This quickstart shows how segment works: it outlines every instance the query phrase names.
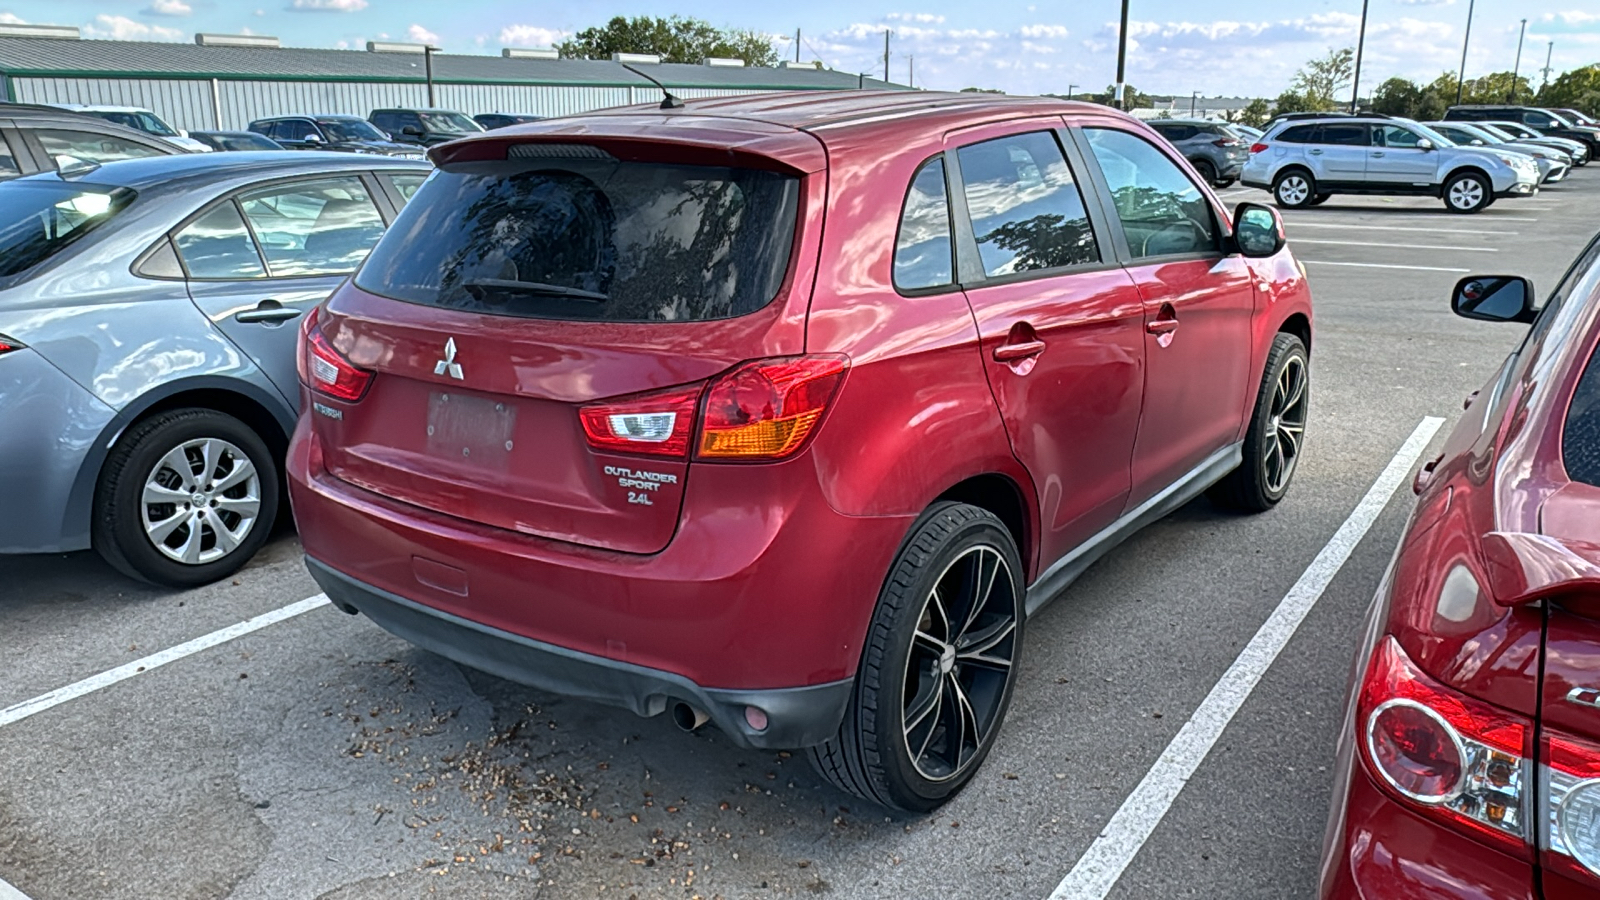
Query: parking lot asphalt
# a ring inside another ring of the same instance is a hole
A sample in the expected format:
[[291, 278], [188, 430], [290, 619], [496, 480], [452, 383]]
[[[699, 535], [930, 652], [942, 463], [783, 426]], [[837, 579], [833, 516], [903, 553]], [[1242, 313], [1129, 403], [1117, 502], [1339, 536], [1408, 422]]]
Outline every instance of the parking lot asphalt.
[[[1311, 424], [1297, 482], [1278, 510], [1252, 518], [1222, 513], [1202, 498], [1120, 546], [1027, 625], [1022, 679], [1000, 740], [971, 787], [935, 816], [894, 818], [826, 786], [796, 754], [739, 751], [713, 730], [684, 734], [668, 722], [539, 693], [438, 659], [326, 604], [155, 666], [28, 715], [0, 713], [0, 899], [9, 883], [26, 898], [481, 898], [1050, 897], [1424, 420], [1459, 416], [1463, 398], [1489, 378], [1523, 330], [1452, 317], [1449, 290], [1464, 273], [1525, 274], [1546, 292], [1594, 230], [1600, 166], [1526, 200], [1504, 199], [1478, 216], [1449, 215], [1436, 199], [1339, 197], [1316, 209], [1284, 213], [1292, 247], [1309, 271], [1316, 301]], [[1282, 898], [1314, 894], [1342, 701], [1360, 621], [1410, 508], [1406, 477], [1144, 841], [1108, 889], [1063, 896]], [[181, 594], [128, 583], [90, 554], [0, 559], [0, 711], [317, 594], [287, 529], [245, 571], [223, 583]], [[1265, 192], [1231, 189], [1225, 201], [1267, 201]]]

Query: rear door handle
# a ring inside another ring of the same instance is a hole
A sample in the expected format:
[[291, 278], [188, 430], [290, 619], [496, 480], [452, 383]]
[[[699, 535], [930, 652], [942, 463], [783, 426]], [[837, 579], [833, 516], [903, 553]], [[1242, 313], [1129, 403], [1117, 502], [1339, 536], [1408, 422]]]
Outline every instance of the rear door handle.
[[1147, 332], [1153, 335], [1166, 335], [1176, 331], [1179, 326], [1179, 323], [1176, 318], [1160, 318], [1147, 322]]
[[1003, 344], [995, 348], [993, 352], [993, 358], [996, 362], [1005, 363], [1010, 363], [1040, 355], [1046, 348], [1044, 341], [1034, 340], [1023, 342]]
[[273, 300], [264, 300], [254, 308], [237, 313], [233, 318], [239, 323], [260, 323], [273, 324], [291, 320], [301, 315], [301, 310], [289, 307], [285, 307]]

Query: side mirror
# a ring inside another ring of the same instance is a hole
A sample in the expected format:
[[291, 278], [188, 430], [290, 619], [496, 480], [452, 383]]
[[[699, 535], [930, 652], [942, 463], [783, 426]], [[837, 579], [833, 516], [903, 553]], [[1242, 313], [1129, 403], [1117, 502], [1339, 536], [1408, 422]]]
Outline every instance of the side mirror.
[[401, 130], [401, 134], [414, 137], [421, 137], [425, 134], [422, 129], [413, 125], [406, 125]]
[[323, 143], [323, 138], [317, 134], [313, 133], [305, 136], [303, 140], [307, 143], [316, 144]]
[[1235, 241], [1240, 253], [1247, 257], [1261, 258], [1274, 256], [1286, 246], [1286, 238], [1281, 217], [1276, 210], [1263, 205], [1248, 202], [1239, 204], [1235, 212], [1233, 228]]
[[1528, 279], [1516, 276], [1468, 276], [1457, 283], [1452, 300], [1452, 309], [1455, 314], [1470, 319], [1499, 322], [1533, 323], [1538, 311], [1534, 307], [1534, 290]]
[[1423, 151], [1431, 151], [1435, 149], [1435, 145], [1430, 139], [1422, 138], [1417, 143], [1417, 148]]
[[1470, 141], [1470, 146], [1485, 146], [1485, 142], [1480, 139], [1474, 139]]

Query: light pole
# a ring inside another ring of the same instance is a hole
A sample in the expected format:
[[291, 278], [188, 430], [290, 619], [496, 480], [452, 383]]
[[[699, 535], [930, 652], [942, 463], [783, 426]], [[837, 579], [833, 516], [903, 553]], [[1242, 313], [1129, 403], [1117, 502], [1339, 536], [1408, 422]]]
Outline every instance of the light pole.
[[890, 62], [890, 39], [892, 32], [886, 28], [884, 38], [884, 53], [883, 57], [884, 69], [884, 82], [888, 84], [890, 76], [889, 70]]
[[430, 108], [436, 107], [435, 92], [432, 58], [433, 53], [440, 52], [441, 48], [426, 44], [424, 48], [428, 104]]
[[1191, 104], [1190, 115], [1192, 119], [1196, 114], [1196, 104], [1199, 93], [1199, 91], [1193, 91], [1191, 94]]
[[1458, 89], [1455, 103], [1459, 106], [1462, 102], [1464, 84], [1464, 75], [1470, 36], [1470, 32], [1475, 4], [1475, 0], [1469, 0], [1469, 12], [1464, 34], [1462, 58], [1458, 80]]
[[1513, 75], [1508, 92], [1507, 103], [1514, 102], [1517, 88], [1517, 82], [1520, 71], [1520, 58], [1522, 51], [1526, 30], [1527, 19], [1521, 19], [1521, 32], [1519, 35], [1519, 42], [1514, 65]]
[[1075, 91], [1076, 84], [1069, 83], [1067, 98], [1069, 101], [1073, 99]]
[[1129, 13], [1129, 0], [1122, 0], [1116, 76], [1113, 101], [1116, 108], [1126, 111], [1125, 98], [1125, 67], [1127, 43], [1127, 33]]
[[1542, 76], [1541, 93], [1544, 87], [1548, 86], [1549, 76], [1552, 70], [1551, 63], [1551, 58], [1553, 54], [1553, 40], [1548, 43], [1546, 65], [1542, 70]]
[[1360, 76], [1364, 46], [1364, 39], [1368, 13], [1368, 0], [1363, 0], [1362, 12], [1358, 36], [1358, 44], [1355, 57], [1353, 78], [1352, 95], [1350, 111], [1353, 115], [1358, 109]]

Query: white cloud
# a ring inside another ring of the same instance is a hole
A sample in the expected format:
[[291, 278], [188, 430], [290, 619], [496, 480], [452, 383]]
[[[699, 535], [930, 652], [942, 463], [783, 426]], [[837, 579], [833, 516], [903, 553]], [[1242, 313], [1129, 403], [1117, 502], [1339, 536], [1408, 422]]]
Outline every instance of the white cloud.
[[1047, 38], [1057, 40], [1065, 38], [1071, 33], [1066, 26], [1038, 24], [1023, 26], [1018, 32], [1024, 37], [1034, 39]]
[[1456, 0], [1394, 0], [1395, 4], [1407, 6], [1433, 6], [1452, 5]]
[[265, 17], [265, 9], [256, 9], [253, 14], [257, 17]]
[[182, 0], [154, 0], [151, 6], [144, 10], [145, 15], [188, 16], [193, 12], [192, 8]]
[[1559, 21], [1566, 25], [1573, 26], [1581, 26], [1600, 23], [1600, 13], [1573, 10], [1554, 13], [1547, 13], [1541, 18], [1545, 22], [1552, 22]]
[[435, 44], [439, 43], [441, 39], [436, 33], [432, 32], [420, 25], [414, 23], [409, 26], [407, 32], [407, 36], [410, 41], [429, 44]]
[[940, 24], [946, 21], [944, 15], [925, 13], [891, 13], [884, 16], [885, 20], [893, 22], [912, 22], [924, 24]]
[[568, 37], [570, 33], [563, 30], [524, 24], [514, 24], [503, 27], [498, 35], [501, 44], [509, 46], [534, 47], [550, 47]]
[[9, 12], [0, 12], [0, 24], [27, 24], [25, 20]]
[[132, 41], [182, 41], [188, 36], [181, 29], [149, 25], [122, 16], [102, 15], [95, 16], [94, 22], [84, 27], [82, 33], [87, 38]]
[[325, 12], [356, 12], [366, 9], [369, 5], [368, 0], [293, 0], [287, 9], [294, 11]]

